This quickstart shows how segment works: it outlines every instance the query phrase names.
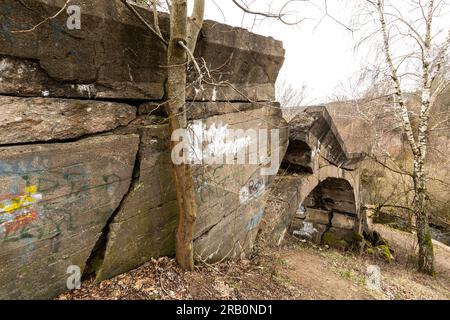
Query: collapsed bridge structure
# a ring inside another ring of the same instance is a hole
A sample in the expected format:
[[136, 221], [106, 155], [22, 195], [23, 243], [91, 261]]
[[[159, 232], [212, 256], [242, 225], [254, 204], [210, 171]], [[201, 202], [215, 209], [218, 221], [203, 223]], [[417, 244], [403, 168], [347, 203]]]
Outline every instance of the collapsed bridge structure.
[[353, 243], [354, 233], [361, 233], [364, 223], [361, 219], [359, 198], [360, 180], [358, 165], [363, 158], [361, 153], [349, 153], [326, 107], [309, 107], [290, 121], [289, 145], [280, 172], [273, 183], [265, 212], [264, 220], [261, 227], [261, 237], [270, 245], [279, 245], [289, 230], [295, 235], [320, 243], [342, 248], [348, 247]]
[[[69, 30], [66, 25], [67, 15], [61, 14], [41, 25], [42, 17], [51, 17], [65, 5], [66, 0], [35, 0], [26, 7], [19, 1], [0, 1], [0, 16], [3, 25], [0, 34], [0, 298], [11, 299], [51, 298], [67, 290], [68, 269], [76, 265], [83, 276], [94, 275], [98, 281], [129, 271], [156, 257], [173, 256], [178, 213], [171, 167], [170, 137], [164, 105], [167, 72], [165, 51], [161, 45], [119, 0], [77, 1], [82, 13], [81, 29]], [[279, 130], [277, 148], [271, 150], [279, 155], [278, 169], [284, 156], [282, 172], [288, 175], [266, 176], [261, 173], [266, 161], [243, 165], [223, 164], [195, 165], [194, 176], [198, 209], [194, 239], [195, 258], [210, 261], [240, 258], [250, 253], [258, 233], [269, 234], [277, 243], [292, 223], [299, 230], [319, 230], [312, 233], [316, 238], [321, 231], [357, 228], [358, 212], [358, 180], [356, 165], [357, 157], [349, 156], [324, 108], [309, 109], [288, 126], [275, 99], [275, 83], [284, 59], [284, 50], [280, 41], [207, 20], [201, 32], [194, 56], [200, 57], [212, 75], [230, 86], [205, 85], [201, 91], [191, 84], [187, 89], [187, 117], [191, 124], [201, 124], [204, 128], [248, 130], [255, 129]], [[168, 16], [160, 14], [162, 32], [167, 36]], [[136, 5], [141, 15], [150, 21], [153, 13]], [[278, 194], [288, 199], [276, 212]], [[296, 211], [307, 215], [295, 220]]]

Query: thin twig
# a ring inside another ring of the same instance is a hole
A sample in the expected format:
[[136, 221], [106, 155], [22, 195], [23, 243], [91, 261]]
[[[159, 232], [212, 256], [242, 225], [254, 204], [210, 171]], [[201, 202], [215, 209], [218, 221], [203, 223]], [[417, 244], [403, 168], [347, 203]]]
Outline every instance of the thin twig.
[[[63, 8], [59, 10], [56, 14], [50, 17], [48, 17], [36, 25], [29, 29], [23, 30], [12, 30], [11, 33], [26, 33], [31, 32], [35, 30], [40, 26], [48, 21], [55, 19], [57, 17], [64, 11], [71, 0], [67, 0], [67, 1], [63, 7]], [[22, 5], [23, 5], [27, 8], [23, 3], [21, 1]]]
[[148, 23], [139, 13], [134, 7], [134, 6], [130, 4], [127, 0], [122, 0], [122, 4], [123, 2], [137, 18], [154, 34], [161, 42], [166, 48], [167, 50], [168, 46], [168, 42]]

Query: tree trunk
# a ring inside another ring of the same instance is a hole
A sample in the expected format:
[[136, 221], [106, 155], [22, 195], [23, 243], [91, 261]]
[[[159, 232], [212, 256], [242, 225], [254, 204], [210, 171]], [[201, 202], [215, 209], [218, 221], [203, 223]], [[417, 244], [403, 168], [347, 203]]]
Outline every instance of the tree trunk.
[[426, 202], [426, 196], [425, 183], [423, 173], [423, 167], [418, 159], [415, 159], [414, 174], [415, 193], [414, 206], [414, 211], [416, 219], [417, 236], [419, 248], [419, 271], [431, 275], [435, 275], [434, 264], [434, 250], [432, 240], [431, 231], [429, 227], [429, 221], [425, 206]]
[[[187, 121], [185, 112], [186, 90], [186, 73], [187, 55], [185, 49], [178, 43], [181, 41], [186, 43], [187, 33], [187, 0], [172, 0], [171, 22], [170, 29], [171, 31], [168, 52], [168, 67], [167, 95], [171, 133], [178, 129], [187, 129]], [[179, 165], [174, 165], [174, 171], [177, 197], [179, 209], [179, 221], [176, 239], [176, 257], [177, 261], [182, 268], [188, 270], [193, 270], [194, 266], [193, 251], [193, 236], [197, 210], [196, 205], [196, 197], [191, 168], [188, 164], [184, 163]], [[174, 146], [172, 141], [172, 149]]]

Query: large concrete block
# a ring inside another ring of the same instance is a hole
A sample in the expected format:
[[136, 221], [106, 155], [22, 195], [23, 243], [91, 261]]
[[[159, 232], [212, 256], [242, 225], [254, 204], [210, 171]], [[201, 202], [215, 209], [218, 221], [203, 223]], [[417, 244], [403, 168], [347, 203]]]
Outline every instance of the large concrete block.
[[41, 98], [24, 98], [8, 96], [0, 96], [0, 144], [11, 144], [42, 141], [59, 140], [78, 138], [85, 135], [108, 131], [129, 124], [136, 116], [136, 108], [129, 105], [118, 103], [82, 100]]
[[291, 224], [290, 229], [291, 234], [301, 239], [305, 239], [317, 244], [322, 244], [322, 237], [324, 233], [327, 229], [327, 225], [317, 223], [307, 222], [303, 220], [299, 219], [294, 219], [293, 223]]
[[307, 208], [306, 213], [307, 211], [307, 214], [305, 220], [307, 222], [317, 223], [319, 224], [328, 225], [329, 223], [329, 214], [327, 211], [318, 209], [311, 208]]
[[[261, 170], [263, 160], [258, 152], [256, 163], [238, 164], [226, 164], [194, 165], [194, 175], [197, 192], [198, 213], [196, 222], [194, 248], [197, 255], [206, 260], [219, 260], [225, 257], [238, 257], [252, 245], [256, 233], [253, 229], [258, 229], [265, 208], [267, 192], [273, 180], [273, 177], [262, 175]], [[279, 156], [275, 164], [275, 175], [285, 151], [287, 143], [287, 128], [278, 108], [266, 107], [259, 109], [216, 116], [195, 122], [203, 124], [203, 128], [213, 136], [220, 136], [225, 128], [245, 131], [249, 129], [270, 129], [280, 129], [279, 147], [274, 150]], [[221, 148], [227, 151], [223, 154], [229, 154], [237, 150], [227, 147], [226, 142]], [[232, 144], [241, 148], [246, 148], [244, 143], [241, 147], [236, 139]], [[253, 154], [254, 150], [247, 149], [247, 156]], [[208, 141], [207, 145], [215, 144], [216, 140]], [[269, 152], [272, 145], [268, 145]]]
[[356, 219], [356, 214], [355, 216], [351, 216], [337, 213], [334, 213], [333, 216], [332, 222], [332, 226], [336, 228], [350, 230], [354, 230], [356, 225], [357, 220]]
[[[1, 0], [0, 5], [0, 17], [2, 24], [0, 31], [0, 94], [35, 96], [160, 100], [164, 97], [164, 86], [167, 75], [165, 48], [159, 41], [130, 11], [120, 0], [80, 0], [76, 2], [81, 11], [81, 28], [72, 30], [67, 27], [68, 14], [64, 10], [54, 18], [42, 23], [43, 17], [52, 17], [65, 6], [66, 0], [47, 1], [43, 0], [28, 1], [26, 6], [15, 0]], [[201, 101], [221, 101], [236, 100], [275, 101], [274, 90], [275, 82], [284, 60], [284, 50], [280, 41], [250, 33], [246, 30], [206, 21], [199, 38], [196, 55], [203, 58], [215, 85], [205, 85], [203, 92], [191, 86], [187, 89], [189, 98]], [[163, 34], [167, 37], [169, 26], [169, 16], [161, 13], [159, 18]], [[148, 22], [153, 20], [152, 13], [145, 8], [135, 7]], [[192, 77], [196, 77], [196, 70], [192, 68]]]
[[40, 144], [0, 148], [0, 298], [9, 299], [39, 299], [51, 298], [67, 289], [68, 266], [78, 266], [83, 273], [87, 261], [108, 220], [119, 205], [129, 188], [139, 142], [138, 135], [106, 135], [82, 140], [77, 142], [39, 145]]
[[133, 269], [154, 258], [162, 256], [171, 256], [175, 254], [175, 234], [178, 221], [178, 205], [176, 200], [175, 185], [173, 178], [172, 167], [169, 150], [169, 138], [167, 125], [138, 125], [136, 129], [140, 134], [141, 140], [138, 158], [136, 178], [129, 193], [124, 200], [121, 207], [110, 224], [103, 261], [97, 273], [96, 280], [102, 280]]
[[305, 167], [313, 172], [318, 170], [315, 158], [319, 157], [325, 159], [333, 165], [351, 170], [354, 170], [363, 157], [360, 153], [349, 153], [342, 138], [326, 108], [321, 106], [316, 107], [309, 107], [292, 119], [289, 124], [290, 128], [290, 145], [285, 162], [289, 164]]
[[[167, 69], [163, 67], [166, 61], [164, 48], [151, 33], [138, 21], [121, 1], [101, 0], [94, 1], [81, 0], [76, 3], [81, 9], [81, 29], [69, 30], [67, 26], [68, 15], [65, 10], [55, 18], [50, 20], [29, 32], [16, 32], [22, 30], [27, 30], [41, 22], [43, 18], [52, 16], [64, 7], [66, 0], [47, 1], [43, 0], [27, 1], [28, 9], [18, 1], [3, 0], [0, 5], [0, 15], [3, 27], [0, 38], [0, 68], [3, 80], [0, 84], [0, 92], [5, 94], [60, 97], [115, 98], [138, 99], [142, 98], [159, 99], [164, 95], [164, 81]], [[167, 19], [161, 22], [167, 31]]]
[[[188, 93], [191, 98], [200, 97], [196, 100], [223, 101], [248, 101], [275, 101], [275, 83], [284, 61], [284, 51], [282, 43], [272, 38], [254, 34], [245, 29], [237, 28], [211, 21], [206, 21], [202, 29], [195, 55], [204, 59], [212, 79], [217, 85], [205, 85], [203, 92], [199, 95], [198, 88], [190, 87]], [[190, 79], [195, 79], [196, 73], [192, 71]]]
[[258, 230], [259, 224], [264, 214], [264, 207], [266, 194], [256, 199], [251, 200], [238, 208], [223, 218], [210, 230], [195, 240], [194, 244], [195, 254], [195, 259], [200, 259], [204, 261], [216, 262], [228, 259], [238, 259], [243, 258], [249, 253], [253, 246]]

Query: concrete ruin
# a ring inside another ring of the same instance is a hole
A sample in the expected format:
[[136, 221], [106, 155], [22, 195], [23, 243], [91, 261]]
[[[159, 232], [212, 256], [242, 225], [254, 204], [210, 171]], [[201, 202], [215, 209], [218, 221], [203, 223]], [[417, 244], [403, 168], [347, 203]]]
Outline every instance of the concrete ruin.
[[[172, 173], [167, 118], [163, 105], [166, 79], [165, 54], [159, 43], [119, 0], [78, 0], [82, 15], [82, 29], [69, 30], [66, 26], [67, 15], [63, 13], [30, 31], [44, 17], [52, 16], [64, 6], [66, 0], [35, 0], [26, 7], [20, 1], [4, 0], [0, 2], [0, 16], [3, 26], [0, 30], [0, 135], [0, 299], [49, 299], [67, 290], [68, 267], [78, 266], [82, 275], [94, 274], [98, 281], [131, 270], [156, 257], [173, 256], [178, 213]], [[262, 229], [278, 242], [280, 235], [288, 228], [300, 206], [321, 181], [319, 193], [334, 197], [332, 227], [353, 228], [358, 212], [357, 196], [353, 203], [348, 198], [350, 188], [352, 195], [358, 191], [358, 177], [354, 172], [355, 159], [348, 155], [322, 109], [307, 111], [311, 126], [291, 124], [291, 134], [275, 99], [275, 82], [284, 60], [282, 42], [207, 20], [202, 30], [195, 54], [203, 59], [214, 75], [231, 86], [205, 86], [203, 92], [192, 86], [188, 88], [188, 119], [207, 128], [262, 129], [280, 129], [277, 152], [282, 160], [290, 141], [285, 162], [308, 170], [300, 174], [272, 177], [260, 174], [265, 161], [247, 165], [196, 165], [194, 169], [199, 211], [195, 229], [194, 246], [196, 259], [212, 261], [240, 258], [250, 253], [263, 220], [277, 220], [273, 229], [264, 224]], [[311, 195], [304, 223], [318, 218], [314, 210], [322, 211], [327, 209]], [[279, 213], [274, 210], [278, 193], [290, 201], [282, 202]], [[335, 190], [336, 183], [328, 184], [328, 177], [348, 181]], [[161, 14], [162, 33], [167, 34], [168, 16]], [[136, 7], [145, 18], [151, 20], [152, 12]], [[305, 154], [297, 155], [298, 150], [309, 147]]]
[[275, 246], [280, 244], [288, 232], [305, 239], [321, 244], [342, 248], [347, 248], [352, 244], [354, 234], [361, 231], [359, 192], [359, 177], [358, 164], [363, 158], [362, 154], [348, 152], [343, 141], [326, 108], [322, 107], [308, 107], [290, 122], [289, 146], [281, 169], [272, 186], [261, 228], [261, 238], [269, 245]]

